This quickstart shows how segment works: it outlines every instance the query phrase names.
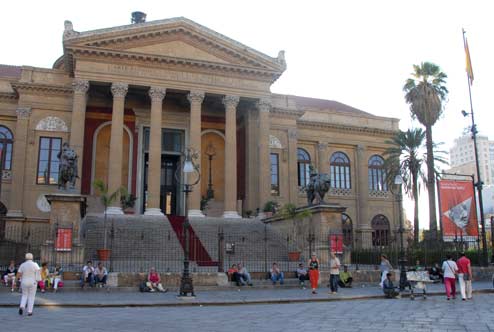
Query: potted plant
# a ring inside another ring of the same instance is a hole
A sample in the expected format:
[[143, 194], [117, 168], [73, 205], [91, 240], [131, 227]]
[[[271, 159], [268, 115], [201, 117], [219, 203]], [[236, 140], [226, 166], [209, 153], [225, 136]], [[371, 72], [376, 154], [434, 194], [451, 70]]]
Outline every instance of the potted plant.
[[265, 203], [263, 210], [267, 218], [271, 217], [276, 213], [279, 206], [279, 203], [275, 201], [269, 201]]
[[108, 188], [105, 184], [101, 179], [96, 179], [93, 184], [98, 193], [100, 200], [104, 207], [104, 241], [103, 248], [97, 250], [98, 256], [100, 261], [106, 261], [110, 258], [111, 250], [107, 248], [107, 210], [110, 205], [117, 199], [118, 195], [121, 191], [121, 189], [117, 190], [112, 193], [108, 193]]
[[286, 203], [279, 211], [278, 215], [284, 219], [288, 220], [292, 220], [291, 239], [291, 245], [288, 252], [288, 257], [290, 261], [299, 261], [300, 259], [301, 253], [300, 249], [297, 245], [295, 240], [297, 233], [297, 224], [303, 220], [303, 219], [312, 215], [311, 211], [307, 209], [298, 209], [295, 205], [291, 203]]
[[128, 191], [126, 187], [122, 187], [121, 189], [120, 196], [120, 200], [121, 206], [125, 214], [133, 214], [134, 212], [134, 208], [135, 202], [137, 198], [136, 196]]

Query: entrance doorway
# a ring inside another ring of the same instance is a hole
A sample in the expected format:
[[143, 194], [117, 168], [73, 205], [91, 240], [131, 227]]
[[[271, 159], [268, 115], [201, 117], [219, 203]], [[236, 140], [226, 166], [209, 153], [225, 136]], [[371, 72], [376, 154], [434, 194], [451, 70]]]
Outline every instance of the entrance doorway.
[[[180, 209], [179, 194], [179, 187], [175, 178], [176, 171], [180, 163], [180, 155], [175, 155], [161, 154], [160, 199], [160, 208], [163, 213], [167, 215], [176, 215]], [[148, 181], [157, 181], [157, 179], [148, 179], [148, 162], [149, 154], [145, 152], [144, 182], [144, 192], [146, 198], [148, 194], [147, 190], [148, 186]], [[147, 199], [143, 200], [143, 211], [145, 211]]]

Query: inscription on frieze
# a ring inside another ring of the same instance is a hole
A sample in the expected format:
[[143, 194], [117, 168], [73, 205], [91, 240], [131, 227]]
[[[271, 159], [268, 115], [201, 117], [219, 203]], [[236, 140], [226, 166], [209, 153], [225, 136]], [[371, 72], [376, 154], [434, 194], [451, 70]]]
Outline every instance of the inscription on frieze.
[[269, 88], [269, 84], [264, 83], [251, 80], [242, 79], [198, 73], [184, 72], [165, 70], [128, 65], [107, 64], [106, 71], [109, 73], [121, 75], [154, 78], [158, 78], [164, 80], [183, 82], [198, 83], [217, 86], [259, 90], [264, 90]]

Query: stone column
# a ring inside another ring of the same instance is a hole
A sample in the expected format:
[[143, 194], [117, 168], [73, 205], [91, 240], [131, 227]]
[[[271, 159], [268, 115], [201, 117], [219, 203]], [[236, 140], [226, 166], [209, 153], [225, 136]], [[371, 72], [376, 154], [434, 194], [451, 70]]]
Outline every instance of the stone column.
[[298, 158], [297, 157], [297, 128], [288, 128], [288, 169], [289, 201], [293, 204], [298, 205], [298, 185], [297, 162]]
[[148, 196], [146, 206], [145, 215], [164, 215], [161, 210], [160, 205], [161, 167], [161, 156], [162, 148], [161, 144], [162, 140], [162, 110], [163, 100], [166, 93], [166, 89], [158, 87], [151, 87], [149, 90], [149, 95], [151, 99], [150, 135], [149, 150], [147, 192]]
[[[112, 193], [119, 189], [122, 185], [122, 173], [123, 151], [123, 143], [124, 109], [125, 99], [128, 89], [128, 85], [123, 83], [113, 83], [111, 87], [111, 91], [113, 95], [113, 104], [110, 143], [108, 178], [108, 189], [109, 193]], [[120, 194], [108, 209], [107, 214], [123, 214], [119, 200]]]
[[239, 102], [239, 96], [226, 96], [222, 99], [225, 106], [226, 129], [225, 127], [225, 191], [224, 212], [223, 217], [226, 218], [241, 218], [240, 217], [237, 211], [237, 160], [236, 129], [236, 116], [237, 106]]
[[18, 107], [16, 110], [17, 118], [15, 136], [15, 140], [13, 148], [13, 162], [10, 204], [7, 216], [12, 217], [24, 217], [23, 210], [25, 168], [27, 140], [28, 140], [28, 132], [29, 118], [32, 112], [31, 108], [27, 107]]
[[271, 199], [270, 160], [269, 135], [270, 133], [270, 119], [269, 114], [271, 106], [271, 100], [267, 98], [259, 99], [257, 106], [259, 111], [259, 130], [258, 141], [259, 157], [258, 159], [259, 163], [258, 167], [259, 199], [258, 206], [261, 213], [263, 210], [264, 204]]
[[318, 172], [320, 173], [324, 173], [328, 174], [330, 173], [329, 164], [328, 147], [328, 143], [323, 142], [319, 142], [318, 145]]
[[[84, 143], [85, 121], [85, 117], [87, 98], [87, 92], [89, 88], [89, 83], [87, 80], [75, 79], [72, 84], [74, 93], [73, 94], [73, 101], [71, 119], [70, 147], [75, 151], [78, 157], [78, 163], [77, 167], [79, 176], [83, 175], [82, 174], [83, 148]], [[81, 181], [76, 181], [76, 188], [78, 193], [80, 193], [81, 185]]]
[[357, 147], [355, 167], [356, 167], [357, 182], [358, 188], [356, 188], [357, 196], [357, 218], [356, 229], [358, 232], [357, 240], [362, 248], [369, 247], [371, 246], [370, 222], [368, 214], [368, 202], [369, 198], [368, 177], [368, 161], [366, 157], [366, 147], [362, 145], [358, 145]]
[[[188, 99], [190, 103], [190, 115], [189, 138], [189, 145], [198, 155], [198, 159], [195, 161], [201, 170], [201, 156], [202, 158], [201, 149], [201, 109], [205, 94], [201, 91], [191, 91], [188, 96]], [[188, 216], [193, 217], [204, 217], [204, 215], [201, 211], [200, 207], [201, 201], [201, 183], [199, 182], [189, 196], [189, 207]]]

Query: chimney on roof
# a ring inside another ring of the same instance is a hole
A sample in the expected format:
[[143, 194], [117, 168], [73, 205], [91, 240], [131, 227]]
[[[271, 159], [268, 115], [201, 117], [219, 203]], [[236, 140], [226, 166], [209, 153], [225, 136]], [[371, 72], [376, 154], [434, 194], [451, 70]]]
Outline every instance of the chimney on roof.
[[146, 20], [146, 15], [144, 12], [136, 11], [131, 13], [131, 23], [134, 24], [144, 23]]

